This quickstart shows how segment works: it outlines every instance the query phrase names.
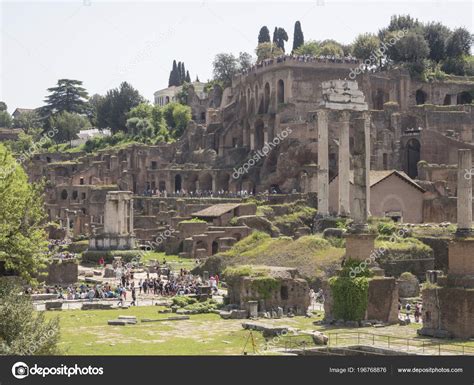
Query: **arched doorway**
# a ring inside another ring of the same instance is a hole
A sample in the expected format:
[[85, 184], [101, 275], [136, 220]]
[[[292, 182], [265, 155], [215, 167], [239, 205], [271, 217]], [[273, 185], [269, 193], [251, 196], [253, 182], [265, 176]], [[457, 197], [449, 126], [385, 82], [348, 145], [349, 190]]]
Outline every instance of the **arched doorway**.
[[284, 102], [285, 98], [284, 91], [284, 83], [282, 79], [281, 78], [278, 82], [277, 87], [277, 100], [279, 104], [285, 103]]
[[268, 113], [270, 102], [270, 87], [269, 83], [266, 83], [264, 89], [264, 113]]
[[457, 95], [457, 103], [458, 105], [467, 104], [471, 104], [472, 102], [472, 97], [471, 93], [470, 93], [466, 91], [462, 92]]
[[255, 125], [255, 148], [256, 150], [260, 150], [264, 145], [264, 124], [262, 120], [257, 120], [256, 124]]
[[408, 141], [406, 146], [407, 166], [407, 174], [412, 178], [416, 178], [418, 174], [417, 165], [420, 160], [420, 142], [416, 139], [413, 138]]
[[178, 175], [175, 175], [175, 192], [177, 191], [181, 191], [182, 187], [182, 178], [180, 174], [176, 174]]
[[418, 91], [417, 89], [415, 96], [417, 106], [418, 105], [422, 105], [426, 103], [427, 98], [427, 94], [423, 91], [420, 88]]

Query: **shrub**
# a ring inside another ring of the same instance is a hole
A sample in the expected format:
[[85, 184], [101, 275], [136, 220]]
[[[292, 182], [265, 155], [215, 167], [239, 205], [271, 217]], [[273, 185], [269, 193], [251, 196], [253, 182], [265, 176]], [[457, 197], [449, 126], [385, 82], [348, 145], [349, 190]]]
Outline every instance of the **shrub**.
[[184, 307], [190, 305], [191, 305], [197, 302], [197, 299], [193, 297], [185, 296], [176, 296], [172, 298], [172, 304], [180, 307]]
[[196, 302], [192, 304], [190, 304], [184, 307], [184, 309], [189, 310], [197, 314], [208, 313], [218, 308], [219, 306], [216, 301], [212, 300], [213, 299], [209, 299], [203, 302]]
[[332, 291], [333, 299], [333, 308], [334, 316], [339, 319], [358, 321], [364, 318], [368, 302], [368, 295], [369, 279], [366, 277], [362, 277], [352, 278], [339, 276], [330, 278], [329, 283]]
[[381, 222], [383, 223], [378, 223], [377, 228], [378, 233], [384, 235], [391, 235], [395, 232], [396, 228], [395, 224], [391, 223], [385, 223]]

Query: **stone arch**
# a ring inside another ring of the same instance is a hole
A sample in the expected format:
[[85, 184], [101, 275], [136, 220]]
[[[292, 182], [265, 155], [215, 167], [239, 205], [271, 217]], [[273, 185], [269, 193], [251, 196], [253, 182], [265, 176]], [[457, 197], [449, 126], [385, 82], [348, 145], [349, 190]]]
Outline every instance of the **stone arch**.
[[420, 160], [420, 151], [421, 147], [420, 143], [418, 139], [412, 138], [407, 142], [406, 149], [407, 170], [406, 171], [408, 175], [412, 178], [418, 177], [418, 172], [417, 165]]
[[255, 134], [254, 132], [255, 138], [255, 149], [260, 150], [264, 145], [264, 122], [260, 119], [258, 119], [255, 124]]
[[61, 198], [62, 200], [66, 200], [68, 198], [68, 194], [67, 190], [63, 189], [61, 192]]
[[458, 105], [467, 104], [471, 104], [473, 99], [471, 93], [466, 91], [463, 91], [457, 95], [457, 103]]
[[182, 178], [180, 174], [176, 174], [174, 180], [174, 191], [180, 191], [182, 188]]
[[264, 87], [264, 113], [268, 113], [269, 108], [270, 104], [270, 84], [267, 82]]
[[451, 96], [450, 94], [446, 94], [444, 99], [443, 101], [443, 105], [451, 105]]
[[166, 96], [165, 99], [165, 104], [166, 104], [170, 103], [170, 99], [169, 96]]
[[212, 191], [212, 187], [213, 181], [212, 175], [208, 173], [203, 173], [205, 174], [200, 175], [199, 180], [199, 184], [200, 190], [207, 191]]
[[392, 194], [388, 194], [390, 195], [385, 196], [380, 204], [380, 211], [385, 214], [389, 211], [401, 211], [402, 215], [405, 211], [405, 206], [402, 199], [398, 195]]
[[421, 105], [426, 104], [427, 98], [427, 93], [420, 89], [418, 89], [415, 94], [415, 98], [416, 102], [417, 105]]
[[281, 79], [279, 79], [277, 85], [277, 101], [280, 105], [281, 104], [285, 102], [285, 90], [284, 81]]

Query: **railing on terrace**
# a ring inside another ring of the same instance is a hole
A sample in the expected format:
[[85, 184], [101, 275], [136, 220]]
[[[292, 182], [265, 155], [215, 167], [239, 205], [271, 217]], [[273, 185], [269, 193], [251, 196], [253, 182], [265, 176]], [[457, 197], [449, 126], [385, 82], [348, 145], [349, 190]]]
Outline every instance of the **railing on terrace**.
[[[336, 347], [371, 346], [383, 349], [391, 349], [416, 354], [443, 355], [474, 355], [474, 346], [470, 346], [463, 344], [451, 343], [432, 339], [414, 338], [408, 338], [379, 334], [363, 332], [346, 332], [342, 333], [329, 333], [328, 336], [327, 353], [330, 354], [329, 348]], [[292, 350], [305, 350], [316, 347], [311, 337], [313, 336], [306, 334], [300, 335], [288, 335], [279, 337], [275, 347], [283, 348], [287, 351]]]

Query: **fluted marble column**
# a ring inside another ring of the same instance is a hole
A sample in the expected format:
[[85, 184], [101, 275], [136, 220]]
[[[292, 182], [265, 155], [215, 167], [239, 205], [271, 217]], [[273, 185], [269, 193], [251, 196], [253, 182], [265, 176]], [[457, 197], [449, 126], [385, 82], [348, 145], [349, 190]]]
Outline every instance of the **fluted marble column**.
[[322, 216], [326, 216], [329, 214], [328, 193], [329, 178], [328, 169], [329, 165], [328, 154], [328, 113], [325, 109], [318, 111], [318, 167], [319, 165], [318, 174], [318, 214]]
[[338, 213], [341, 216], [350, 216], [350, 182], [349, 178], [350, 174], [350, 157], [349, 134], [349, 123], [350, 113], [346, 111], [341, 114], [339, 125], [339, 137], [338, 176], [338, 194], [339, 192]]

